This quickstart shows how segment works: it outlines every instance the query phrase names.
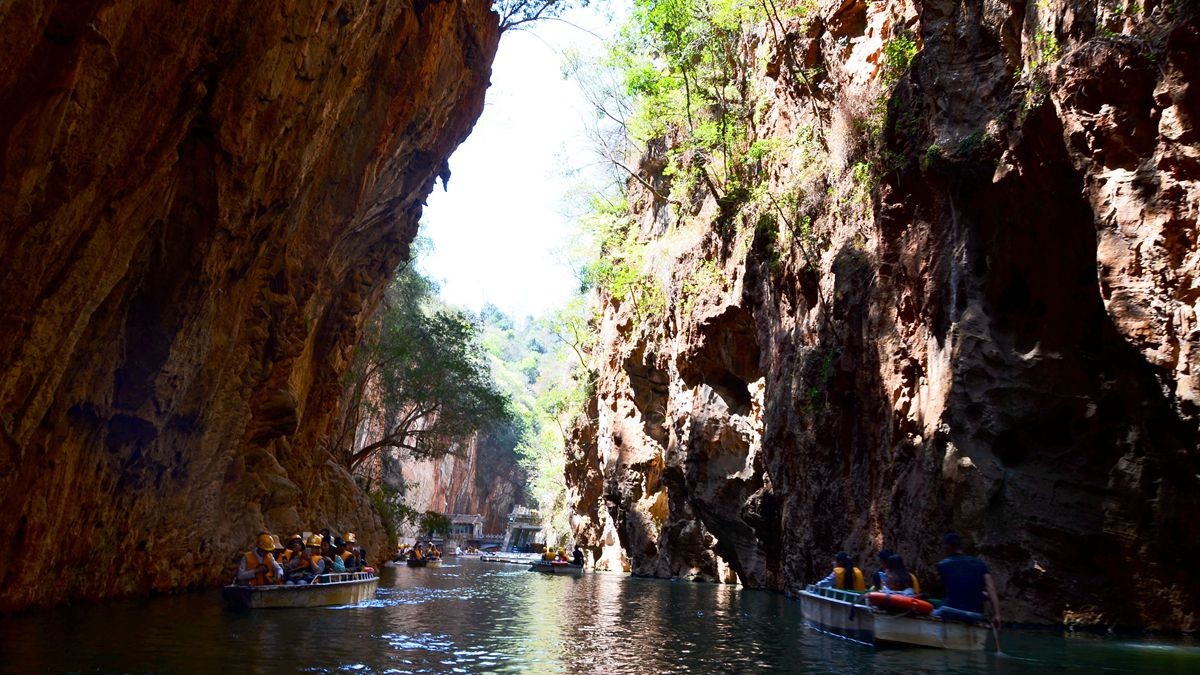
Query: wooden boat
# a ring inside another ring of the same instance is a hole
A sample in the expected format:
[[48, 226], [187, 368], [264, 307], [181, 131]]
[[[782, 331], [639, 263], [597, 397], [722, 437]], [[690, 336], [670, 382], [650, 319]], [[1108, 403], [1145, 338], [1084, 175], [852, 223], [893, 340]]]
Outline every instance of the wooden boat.
[[371, 571], [322, 575], [313, 583], [305, 585], [276, 585], [250, 586], [230, 585], [223, 588], [222, 597], [230, 607], [242, 609], [283, 608], [300, 608], [356, 604], [375, 597], [379, 579]]
[[567, 562], [538, 560], [533, 562], [528, 570], [546, 574], [581, 577], [585, 571], [583, 565], [575, 565]]
[[986, 646], [988, 630], [983, 626], [905, 614], [890, 614], [868, 606], [865, 594], [838, 589], [810, 586], [800, 593], [802, 613], [807, 623], [818, 631], [865, 645], [889, 643], [959, 650], [982, 650]]
[[418, 559], [410, 558], [406, 562], [408, 567], [425, 567], [429, 564], [429, 560], [424, 558]]

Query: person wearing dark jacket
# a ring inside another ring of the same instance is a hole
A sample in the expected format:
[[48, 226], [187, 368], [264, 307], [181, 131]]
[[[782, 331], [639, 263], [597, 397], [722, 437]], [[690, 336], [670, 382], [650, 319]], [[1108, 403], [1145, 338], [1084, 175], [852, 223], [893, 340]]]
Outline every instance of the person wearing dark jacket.
[[999, 602], [993, 579], [986, 564], [978, 558], [964, 554], [961, 536], [951, 531], [943, 537], [943, 545], [946, 556], [937, 566], [945, 591], [945, 598], [941, 607], [934, 611], [934, 615], [943, 619], [976, 623], [984, 621], [984, 597], [991, 601], [991, 614], [989, 618], [993, 626], [998, 628], [1001, 622]]

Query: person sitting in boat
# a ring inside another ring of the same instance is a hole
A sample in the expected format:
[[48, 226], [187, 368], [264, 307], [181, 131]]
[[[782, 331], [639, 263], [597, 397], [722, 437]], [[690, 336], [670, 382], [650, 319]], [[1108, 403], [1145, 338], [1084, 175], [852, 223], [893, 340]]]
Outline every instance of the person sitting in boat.
[[554, 550], [550, 547], [547, 547], [543, 553], [542, 558], [544, 561], [551, 562], [554, 560], [555, 556]]
[[237, 584], [255, 586], [277, 584], [283, 576], [283, 569], [276, 561], [273, 555], [274, 541], [270, 534], [263, 532], [258, 535], [256, 542], [256, 548], [243, 554], [236, 577]]
[[424, 559], [424, 555], [422, 552], [420, 545], [415, 545], [409, 552], [409, 559], [418, 561]]
[[327, 558], [328, 560], [330, 573], [345, 573], [347, 570], [344, 561], [344, 555], [346, 552], [346, 546], [344, 540], [337, 536], [333, 543], [333, 550]]
[[889, 549], [882, 549], [878, 555], [880, 567], [872, 576], [870, 586], [876, 590], [883, 590], [886, 584], [885, 579], [888, 568], [888, 559], [894, 555]]
[[977, 623], [984, 621], [983, 604], [985, 595], [990, 600], [992, 612], [989, 620], [997, 629], [1001, 622], [998, 598], [993, 579], [986, 564], [978, 558], [963, 553], [962, 538], [958, 533], [950, 532], [943, 536], [943, 546], [946, 557], [938, 563], [938, 569], [945, 591], [945, 598], [942, 605], [934, 611], [933, 615], [943, 619]]
[[360, 571], [362, 566], [358, 558], [357, 546], [354, 533], [346, 532], [344, 539], [344, 551], [340, 554], [345, 568], [347, 572], [356, 572]]
[[309, 561], [309, 568], [305, 576], [309, 581], [318, 576], [327, 573], [329, 565], [327, 559], [321, 554], [323, 541], [322, 535], [317, 534], [311, 535], [306, 543], [305, 554]]
[[866, 590], [865, 580], [861, 569], [854, 565], [852, 560], [846, 552], [838, 552], [835, 557], [835, 566], [832, 572], [825, 578], [817, 582], [817, 586], [851, 590], [862, 592]]
[[577, 543], [573, 551], [573, 557], [572, 564], [582, 567], [584, 564], [584, 555], [581, 549]]
[[907, 571], [901, 556], [892, 554], [887, 561], [887, 570], [882, 588], [883, 592], [912, 596], [920, 595], [920, 586], [915, 576]]
[[289, 539], [287, 548], [282, 556], [280, 561], [284, 571], [284, 580], [287, 585], [306, 584], [310, 576], [311, 562], [305, 550], [302, 537], [297, 533]]

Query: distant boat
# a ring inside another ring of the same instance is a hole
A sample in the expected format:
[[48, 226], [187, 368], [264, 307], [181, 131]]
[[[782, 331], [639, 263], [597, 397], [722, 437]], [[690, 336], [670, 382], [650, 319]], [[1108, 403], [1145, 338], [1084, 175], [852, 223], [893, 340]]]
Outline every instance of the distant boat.
[[427, 558], [426, 561], [426, 566], [432, 568], [438, 568], [442, 567], [442, 562], [441, 558]]
[[537, 560], [532, 563], [528, 570], [545, 574], [573, 576], [574, 577], [581, 577], [585, 571], [583, 565], [576, 565], [563, 561], [553, 561]]
[[805, 621], [816, 630], [865, 645], [884, 643], [911, 645], [958, 650], [982, 650], [986, 646], [988, 631], [984, 626], [941, 620], [933, 617], [908, 614], [891, 614], [867, 605], [867, 594], [838, 589], [810, 586], [800, 593], [801, 607]]
[[408, 567], [425, 567], [429, 564], [429, 560], [424, 558], [418, 559], [412, 558], [408, 558], [406, 562]]
[[512, 554], [506, 555], [484, 554], [479, 556], [479, 560], [483, 562], [513, 564], [526, 565], [541, 559], [535, 555], [528, 555]]
[[234, 584], [224, 587], [221, 598], [230, 606], [237, 609], [298, 608], [355, 604], [374, 598], [378, 585], [378, 578], [372, 571], [351, 573], [329, 574], [319, 576], [314, 583], [302, 585], [279, 585], [243, 586]]

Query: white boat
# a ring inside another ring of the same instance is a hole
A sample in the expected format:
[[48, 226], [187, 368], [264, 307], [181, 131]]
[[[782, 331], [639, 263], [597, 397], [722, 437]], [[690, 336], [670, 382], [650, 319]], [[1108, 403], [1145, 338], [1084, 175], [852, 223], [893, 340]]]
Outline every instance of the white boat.
[[480, 562], [527, 565], [541, 558], [533, 555], [512, 554], [508, 555], [484, 554], [479, 556]]
[[800, 593], [801, 607], [805, 621], [816, 630], [862, 644], [871, 645], [890, 643], [958, 650], [981, 650], [986, 647], [988, 631], [984, 626], [941, 620], [936, 618], [903, 614], [890, 614], [867, 605], [866, 594], [838, 589], [810, 586]]
[[428, 558], [427, 561], [426, 567], [433, 568], [438, 568], [442, 567], [442, 560], [439, 558]]
[[224, 601], [232, 607], [242, 609], [283, 608], [298, 608], [355, 604], [374, 598], [378, 585], [378, 577], [371, 572], [358, 572], [354, 573], [328, 574], [319, 576], [313, 583], [302, 585], [273, 585], [251, 586], [231, 585], [224, 587], [222, 594]]
[[533, 562], [528, 570], [546, 574], [580, 577], [584, 574], [584, 566], [565, 562], [537, 560]]

